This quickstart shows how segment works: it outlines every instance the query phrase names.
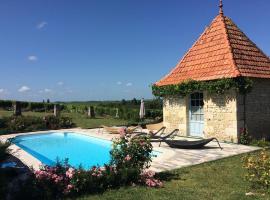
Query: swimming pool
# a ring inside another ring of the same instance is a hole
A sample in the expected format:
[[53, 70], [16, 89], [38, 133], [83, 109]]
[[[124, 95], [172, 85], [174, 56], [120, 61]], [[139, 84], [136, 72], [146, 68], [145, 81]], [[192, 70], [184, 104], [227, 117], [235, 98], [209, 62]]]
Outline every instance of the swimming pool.
[[50, 166], [55, 165], [57, 159], [62, 161], [67, 158], [71, 166], [78, 167], [81, 165], [83, 168], [87, 169], [94, 165], [98, 165], [102, 166], [109, 163], [110, 159], [110, 153], [112, 142], [107, 140], [97, 138], [88, 136], [81, 134], [70, 132], [47, 132], [49, 133], [39, 134], [17, 136], [10, 141], [18, 146], [42, 162], [42, 163]]
[[[57, 159], [62, 161], [67, 157], [70, 165], [77, 168], [81, 165], [84, 169], [88, 169], [93, 166], [96, 165], [102, 166], [109, 163], [110, 159], [110, 152], [112, 145], [111, 141], [89, 136], [78, 133], [72, 132], [48, 132], [46, 133], [34, 134], [17, 136], [11, 139], [11, 142], [19, 147], [36, 158], [44, 164], [51, 166], [55, 165]], [[161, 152], [153, 151], [153, 155], [157, 155]]]

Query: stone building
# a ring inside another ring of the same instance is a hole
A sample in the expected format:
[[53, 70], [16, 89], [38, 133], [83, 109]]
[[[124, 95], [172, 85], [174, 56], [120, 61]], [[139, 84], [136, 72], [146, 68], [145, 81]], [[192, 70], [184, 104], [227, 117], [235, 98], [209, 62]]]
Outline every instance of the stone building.
[[215, 94], [204, 91], [199, 91], [183, 96], [173, 96], [169, 95], [163, 96], [164, 101], [163, 104], [164, 125], [170, 130], [177, 128], [180, 129], [180, 134], [187, 136], [212, 137], [216, 137], [221, 140], [226, 141], [239, 142], [240, 133], [246, 129], [251, 136], [259, 138], [270, 138], [270, 58], [258, 48], [237, 26], [232, 20], [224, 15], [222, 1], [220, 1], [220, 8], [219, 13], [205, 30], [199, 38], [188, 51], [181, 60], [171, 72], [155, 84], [158, 87], [181, 84], [183, 82], [188, 80], [205, 81], [213, 81], [226, 78], [233, 79], [241, 77], [246, 77], [253, 82], [252, 90], [248, 93], [244, 94], [239, 93], [236, 89], [228, 89], [222, 94]]

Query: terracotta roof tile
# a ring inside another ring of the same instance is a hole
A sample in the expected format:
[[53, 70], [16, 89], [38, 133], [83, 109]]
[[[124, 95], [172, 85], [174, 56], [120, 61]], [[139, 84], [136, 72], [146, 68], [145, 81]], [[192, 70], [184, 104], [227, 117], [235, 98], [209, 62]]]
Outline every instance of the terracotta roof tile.
[[160, 86], [164, 85], [177, 84], [189, 79], [198, 80], [198, 81], [211, 80], [223, 78], [231, 78], [241, 76], [263, 78], [270, 78], [270, 59], [234, 24], [232, 20], [222, 14], [219, 14], [189, 50], [183, 58], [169, 74], [155, 84]]

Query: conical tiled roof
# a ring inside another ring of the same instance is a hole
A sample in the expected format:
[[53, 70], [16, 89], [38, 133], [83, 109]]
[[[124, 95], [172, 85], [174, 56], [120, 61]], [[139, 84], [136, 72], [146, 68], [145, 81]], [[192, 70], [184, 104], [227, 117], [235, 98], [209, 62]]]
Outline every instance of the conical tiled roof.
[[173, 70], [165, 77], [155, 84], [159, 86], [165, 85], [178, 84], [186, 80], [191, 79], [201, 81], [208, 80], [212, 80], [224, 78], [232, 78], [241, 76], [246, 77], [266, 78], [270, 78], [270, 59], [233, 23], [231, 19], [220, 13], [212, 22], [211, 24], [203, 33]]

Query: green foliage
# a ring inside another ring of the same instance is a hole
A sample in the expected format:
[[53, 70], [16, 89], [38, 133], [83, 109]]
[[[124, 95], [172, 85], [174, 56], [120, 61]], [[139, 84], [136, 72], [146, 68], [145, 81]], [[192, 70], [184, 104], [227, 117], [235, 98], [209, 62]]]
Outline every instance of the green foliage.
[[150, 166], [151, 159], [152, 145], [148, 137], [144, 136], [140, 136], [142, 137], [133, 137], [129, 139], [125, 137], [116, 138], [113, 143], [113, 147], [111, 151], [111, 158], [112, 156], [111, 164], [116, 166], [117, 169], [128, 168], [130, 168], [137, 169], [140, 173], [142, 169], [147, 168]]
[[252, 155], [248, 156], [243, 159], [244, 163], [244, 168], [246, 168], [247, 172], [245, 178], [251, 183], [254, 188], [264, 188], [268, 189], [270, 186], [270, 153], [268, 152], [264, 149], [257, 155]]
[[245, 145], [246, 145], [250, 144], [251, 141], [251, 137], [250, 137], [246, 128], [242, 128], [241, 130], [240, 128], [240, 134], [239, 143]]
[[270, 141], [267, 140], [263, 138], [263, 139], [258, 140], [254, 139], [250, 142], [250, 145], [255, 146], [262, 147], [266, 147], [264, 148], [269, 147], [270, 147]]
[[9, 152], [8, 148], [10, 145], [11, 144], [7, 142], [5, 143], [4, 143], [0, 141], [0, 162], [4, 160], [7, 156]]
[[22, 132], [27, 132], [34, 131], [51, 129], [70, 128], [74, 126], [74, 122], [73, 124], [71, 117], [65, 117], [59, 116], [61, 117], [56, 117], [52, 115], [48, 115], [50, 116], [41, 117], [31, 116], [17, 116], [7, 117], [3, 118], [3, 120], [2, 129], [6, 129], [7, 131], [11, 133]]
[[[19, 101], [21, 108], [25, 111], [33, 111], [37, 112], [52, 111], [54, 107], [54, 103], [35, 102], [31, 102]], [[13, 105], [13, 101], [9, 100], [0, 100], [0, 108], [7, 110], [12, 110]], [[64, 105], [61, 104], [57, 106], [60, 108], [58, 109], [63, 110], [65, 108]]]
[[6, 122], [5, 119], [1, 118], [0, 119], [0, 129], [4, 128], [6, 126]]
[[14, 116], [6, 118], [6, 129], [11, 132], [28, 132], [38, 130], [45, 130], [46, 128], [46, 124], [45, 124], [43, 119], [39, 117], [29, 116]]
[[185, 96], [189, 94], [193, 93], [197, 91], [206, 91], [210, 93], [221, 94], [222, 94], [226, 91], [232, 89], [236, 89], [239, 93], [243, 94], [248, 93], [252, 89], [253, 83], [249, 78], [240, 77], [238, 78], [229, 79], [231, 78], [225, 78], [217, 80], [209, 81], [201, 81], [189, 80], [176, 85], [168, 85], [162, 86], [152, 85], [152, 94], [158, 97], [171, 96]]
[[49, 129], [55, 129], [66, 128], [70, 128], [74, 126], [74, 125], [71, 118], [69, 117], [65, 117], [59, 116], [61, 117], [56, 117], [53, 115], [49, 115], [44, 117], [44, 120], [46, 124], [46, 128]]
[[72, 118], [68, 117], [60, 116], [59, 119], [59, 128], [71, 128], [75, 126], [75, 125], [72, 120]]

